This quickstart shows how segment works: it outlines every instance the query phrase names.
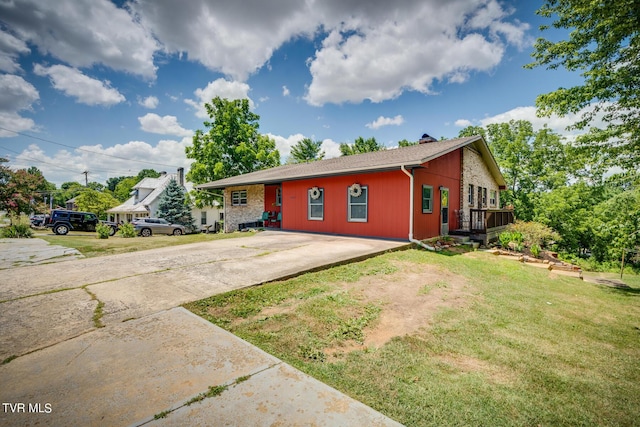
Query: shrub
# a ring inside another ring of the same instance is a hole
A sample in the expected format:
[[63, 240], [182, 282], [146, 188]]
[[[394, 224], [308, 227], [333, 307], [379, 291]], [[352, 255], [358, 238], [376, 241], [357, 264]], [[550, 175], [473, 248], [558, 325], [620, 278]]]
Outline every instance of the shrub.
[[21, 224], [12, 224], [11, 226], [5, 227], [1, 229], [1, 233], [2, 237], [7, 238], [30, 238], [34, 235], [29, 225]]
[[539, 256], [541, 249], [539, 245], [534, 243], [534, 244], [531, 245], [530, 250], [533, 256], [537, 258]]
[[520, 242], [526, 247], [532, 248], [533, 245], [537, 245], [540, 248], [546, 247], [561, 238], [559, 234], [549, 227], [541, 223], [535, 222], [516, 221], [514, 224], [510, 224], [507, 228], [507, 232], [509, 232], [520, 234], [521, 238]]
[[130, 223], [125, 223], [120, 226], [119, 231], [118, 233], [124, 238], [131, 238], [136, 236], [136, 233], [134, 225]]
[[514, 249], [522, 246], [523, 238], [522, 234], [518, 232], [512, 231], [505, 231], [499, 235], [499, 240], [502, 247], [505, 248], [513, 247]]
[[102, 223], [100, 223], [96, 225], [96, 230], [98, 238], [103, 239], [108, 239], [112, 229], [111, 228], [110, 226]]

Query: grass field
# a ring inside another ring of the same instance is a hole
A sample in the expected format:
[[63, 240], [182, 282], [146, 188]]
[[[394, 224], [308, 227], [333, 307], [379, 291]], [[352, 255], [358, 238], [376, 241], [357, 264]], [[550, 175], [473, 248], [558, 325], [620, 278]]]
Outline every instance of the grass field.
[[621, 289], [592, 284], [479, 252], [458, 255], [406, 250], [278, 282], [224, 294], [186, 305], [188, 309], [228, 330], [303, 371], [408, 426], [474, 425], [481, 426], [588, 426], [593, 425], [622, 426], [640, 425], [640, 281], [637, 276], [624, 275], [629, 288]]
[[104, 239], [98, 239], [95, 232], [71, 232], [67, 235], [62, 236], [53, 234], [49, 231], [40, 231], [35, 233], [34, 237], [40, 238], [50, 243], [76, 249], [86, 257], [92, 257], [132, 252], [163, 247], [231, 238], [252, 236], [254, 233], [231, 233], [209, 234], [202, 233], [177, 236], [156, 235], [145, 238], [141, 237], [125, 238], [117, 235]]

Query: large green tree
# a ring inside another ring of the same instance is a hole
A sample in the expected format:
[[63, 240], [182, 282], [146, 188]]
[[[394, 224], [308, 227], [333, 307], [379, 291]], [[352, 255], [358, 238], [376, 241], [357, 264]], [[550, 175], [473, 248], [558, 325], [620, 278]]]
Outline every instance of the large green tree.
[[211, 121], [204, 121], [205, 131], [198, 129], [193, 137], [193, 145], [186, 147], [186, 157], [194, 160], [186, 176], [189, 181], [199, 184], [247, 173], [280, 165], [280, 156], [273, 139], [259, 133], [259, 115], [250, 111], [248, 99], [230, 100], [216, 97], [209, 103], [204, 104]]
[[[537, 99], [538, 115], [549, 116], [553, 113], [563, 116], [581, 111], [586, 108], [586, 112], [572, 127], [576, 129], [585, 129], [591, 125], [591, 130], [578, 138], [576, 145], [593, 157], [597, 156], [607, 165], [613, 165], [635, 172], [640, 162], [640, 2], [636, 0], [625, 1], [611, 0], [596, 1], [592, 0], [546, 0], [537, 13], [546, 18], [553, 19], [552, 28], [570, 30], [566, 39], [555, 41], [543, 38], [538, 39], [532, 56], [534, 61], [526, 66], [531, 68], [541, 66], [551, 69], [564, 68], [569, 71], [582, 73], [583, 84], [567, 88], [562, 87], [550, 93], [540, 95]], [[594, 126], [594, 118], [602, 113], [605, 126], [599, 128]], [[549, 30], [549, 25], [543, 25], [540, 30]]]
[[75, 203], [79, 211], [92, 212], [96, 214], [101, 219], [106, 219], [106, 211], [111, 208], [118, 205], [119, 201], [110, 194], [106, 192], [102, 192], [91, 188], [84, 188], [75, 198]]
[[304, 163], [323, 159], [325, 155], [321, 148], [322, 144], [322, 141], [313, 141], [309, 138], [303, 138], [291, 148], [290, 156], [288, 162], [291, 163]]
[[365, 139], [362, 137], [357, 137], [353, 144], [343, 143], [340, 144], [339, 148], [342, 156], [358, 154], [383, 150], [385, 149], [384, 145], [378, 143], [374, 137], [369, 138]]
[[172, 223], [180, 224], [190, 228], [194, 228], [194, 219], [192, 215], [192, 211], [187, 199], [185, 191], [176, 181], [172, 179], [164, 190], [160, 196], [157, 213], [158, 217], [163, 218]]

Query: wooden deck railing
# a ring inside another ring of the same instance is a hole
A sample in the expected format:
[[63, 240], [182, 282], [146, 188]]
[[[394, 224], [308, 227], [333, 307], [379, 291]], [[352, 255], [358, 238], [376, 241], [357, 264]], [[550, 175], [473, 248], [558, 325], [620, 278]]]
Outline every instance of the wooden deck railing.
[[474, 233], [484, 233], [493, 228], [505, 226], [514, 222], [513, 210], [492, 210], [470, 209], [470, 231]]

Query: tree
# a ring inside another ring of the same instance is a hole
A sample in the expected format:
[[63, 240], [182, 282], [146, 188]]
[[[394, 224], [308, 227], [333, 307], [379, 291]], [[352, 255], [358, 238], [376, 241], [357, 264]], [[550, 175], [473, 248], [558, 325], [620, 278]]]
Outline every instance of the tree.
[[5, 210], [12, 216], [17, 216], [22, 213], [27, 213], [43, 210], [42, 202], [42, 198], [39, 193], [47, 190], [50, 186], [41, 173], [37, 168], [21, 169], [14, 171], [2, 164], [7, 163], [8, 159], [0, 158], [0, 210]]
[[120, 202], [124, 202], [131, 197], [131, 192], [133, 188], [139, 181], [136, 177], [127, 177], [119, 181], [113, 193], [115, 198], [119, 200]]
[[111, 192], [115, 192], [115, 189], [118, 183], [128, 177], [122, 176], [118, 177], [112, 177], [107, 179], [106, 182], [106, 186]]
[[[205, 108], [212, 121], [205, 121], [204, 125], [207, 131], [197, 130], [193, 138], [193, 145], [186, 147], [186, 157], [194, 160], [186, 177], [191, 182], [199, 184], [273, 167], [280, 165], [280, 156], [273, 139], [259, 133], [259, 116], [249, 110], [249, 103], [247, 99], [230, 100], [216, 97], [210, 103], [206, 103]], [[203, 192], [197, 192], [196, 197], [197, 206], [206, 203], [212, 203], [211, 197]]]
[[160, 197], [157, 213], [158, 217], [163, 218], [172, 223], [180, 224], [190, 228], [194, 228], [194, 221], [190, 207], [186, 198], [186, 194], [184, 188], [179, 185], [173, 178], [163, 191]]
[[289, 163], [304, 163], [323, 159], [325, 155], [324, 151], [321, 150], [322, 141], [313, 141], [309, 138], [304, 138], [294, 145], [291, 149]]
[[365, 140], [364, 138], [358, 137], [353, 144], [341, 143], [339, 147], [342, 156], [352, 155], [378, 151], [385, 149], [384, 145], [379, 144], [374, 137], [369, 138]]
[[406, 147], [416, 145], [418, 144], [418, 141], [411, 142], [405, 139], [401, 140], [400, 140], [398, 144], [399, 147]]
[[[576, 141], [578, 147], [594, 157], [598, 157], [609, 166], [618, 166], [626, 170], [635, 171], [640, 163], [640, 98], [637, 91], [640, 86], [640, 5], [638, 1], [546, 0], [545, 4], [536, 12], [543, 17], [556, 19], [551, 26], [561, 29], [570, 29], [567, 39], [554, 42], [543, 38], [538, 39], [532, 56], [534, 61], [525, 67], [531, 68], [545, 66], [548, 70], [562, 67], [571, 72], [580, 71], [584, 80], [582, 85], [566, 88], [560, 88], [552, 92], [538, 96], [536, 102], [539, 116], [549, 116], [554, 112], [560, 116], [578, 112], [591, 106], [571, 128], [580, 130], [588, 127], [599, 113], [603, 113], [603, 120], [606, 125], [603, 129], [593, 127]], [[550, 26], [544, 25], [541, 30], [548, 30]]]
[[145, 178], [156, 178], [160, 177], [160, 173], [152, 169], [142, 169], [137, 175], [136, 177], [138, 182]]
[[119, 201], [109, 194], [104, 192], [89, 188], [84, 188], [75, 199], [75, 203], [79, 211], [93, 212], [101, 219], [106, 219], [106, 211], [111, 208], [118, 205]]
[[605, 261], [620, 260], [624, 250], [633, 249], [640, 245], [640, 198], [640, 190], [634, 189], [617, 194], [613, 197], [602, 202], [595, 207], [595, 217], [592, 222], [594, 231], [593, 254], [597, 261]]

